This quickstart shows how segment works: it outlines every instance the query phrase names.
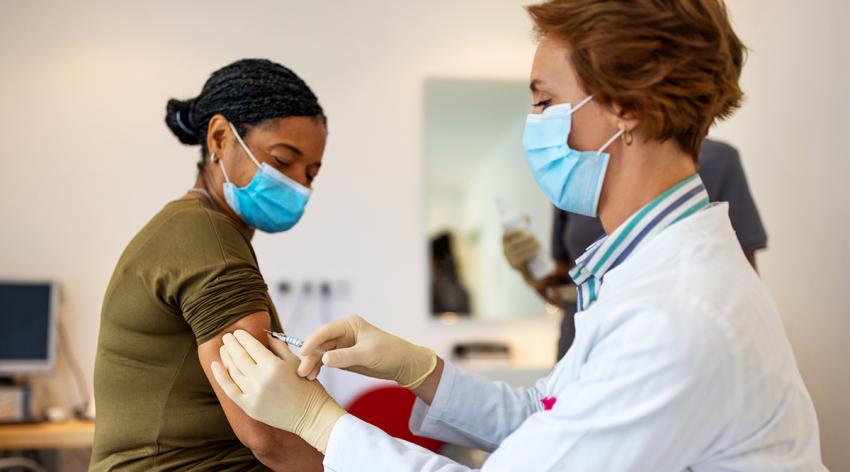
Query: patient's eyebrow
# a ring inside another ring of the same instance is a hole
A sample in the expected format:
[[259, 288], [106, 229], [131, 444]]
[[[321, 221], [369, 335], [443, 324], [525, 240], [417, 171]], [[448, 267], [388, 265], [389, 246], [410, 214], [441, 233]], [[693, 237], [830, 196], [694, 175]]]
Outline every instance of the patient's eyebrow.
[[295, 154], [299, 156], [303, 156], [303, 152], [298, 148], [290, 144], [286, 143], [276, 143], [268, 147], [269, 151], [270, 150], [276, 147], [281, 147], [289, 150]]

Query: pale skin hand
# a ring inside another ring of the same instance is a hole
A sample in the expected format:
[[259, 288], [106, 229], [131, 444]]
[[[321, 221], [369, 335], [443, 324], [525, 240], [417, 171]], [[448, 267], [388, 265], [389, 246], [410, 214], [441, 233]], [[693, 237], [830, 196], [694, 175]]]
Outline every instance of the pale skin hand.
[[320, 453], [297, 436], [285, 431], [274, 428], [251, 418], [225, 394], [215, 379], [210, 367], [212, 361], [221, 362], [219, 350], [223, 343], [222, 339], [224, 335], [237, 329], [242, 329], [249, 332], [260, 340], [266, 340], [265, 330], [270, 328], [269, 314], [265, 312], [258, 312], [243, 318], [229, 326], [216, 337], [205, 342], [198, 347], [198, 353], [201, 365], [237, 438], [252, 451], [259, 461], [273, 470], [321, 471], [323, 457]]

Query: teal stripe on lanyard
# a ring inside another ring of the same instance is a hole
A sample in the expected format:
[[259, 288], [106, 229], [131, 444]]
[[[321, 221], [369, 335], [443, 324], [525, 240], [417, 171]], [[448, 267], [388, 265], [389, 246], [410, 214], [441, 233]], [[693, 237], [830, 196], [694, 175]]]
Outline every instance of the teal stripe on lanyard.
[[588, 305], [593, 303], [597, 298], [596, 289], [596, 279], [592, 277], [589, 280], [589, 288], [590, 292], [587, 303]]
[[686, 210], [678, 217], [671, 223], [671, 225], [676, 223], [681, 220], [697, 212], [698, 211], [703, 209], [709, 205], [709, 201], [708, 198], [704, 198]]

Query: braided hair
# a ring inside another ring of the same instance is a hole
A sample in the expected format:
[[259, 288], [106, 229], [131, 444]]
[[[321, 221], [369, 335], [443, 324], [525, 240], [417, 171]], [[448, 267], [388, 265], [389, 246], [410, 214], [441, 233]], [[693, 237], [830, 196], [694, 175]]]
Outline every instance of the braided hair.
[[207, 132], [209, 120], [217, 114], [221, 114], [236, 127], [243, 137], [250, 127], [266, 119], [299, 116], [314, 117], [325, 125], [327, 120], [317, 98], [307, 84], [291, 70], [281, 65], [265, 59], [242, 59], [215, 71], [206, 82], [199, 96], [186, 100], [171, 99], [167, 102], [165, 123], [181, 143], [188, 145], [201, 145], [201, 159], [197, 167], [202, 170], [207, 153]]

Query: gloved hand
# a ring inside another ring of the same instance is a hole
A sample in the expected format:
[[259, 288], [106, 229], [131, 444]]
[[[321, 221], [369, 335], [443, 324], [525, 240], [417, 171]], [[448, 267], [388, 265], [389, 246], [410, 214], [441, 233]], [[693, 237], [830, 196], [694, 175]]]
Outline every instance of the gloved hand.
[[520, 273], [527, 284], [539, 292], [545, 297], [546, 278], [540, 280], [536, 280], [531, 273], [528, 264], [537, 254], [541, 250], [541, 245], [534, 235], [522, 229], [509, 229], [504, 231], [502, 239], [504, 254], [510, 265]]
[[379, 329], [370, 324], [361, 317], [354, 315], [322, 326], [306, 340], [301, 349], [305, 354], [298, 370], [300, 376], [315, 379], [322, 364], [347, 370], [371, 377], [396, 381], [403, 387], [414, 390], [436, 369], [437, 357], [433, 350], [413, 344]]
[[523, 273], [524, 276], [529, 275], [527, 266], [529, 261], [540, 251], [541, 246], [538, 240], [530, 233], [521, 229], [509, 229], [504, 231], [502, 238], [503, 250], [505, 256], [510, 265], [515, 269]]
[[299, 436], [319, 451], [324, 453], [332, 430], [338, 419], [346, 413], [328, 394], [320, 383], [306, 380], [295, 374], [301, 360], [289, 350], [285, 343], [270, 337], [269, 341], [274, 353], [270, 351], [246, 331], [238, 330], [233, 334], [226, 334], [223, 338], [224, 344], [219, 351], [224, 366], [214, 361], [211, 366], [215, 378], [226, 394], [252, 418], [277, 428], [291, 432]]

